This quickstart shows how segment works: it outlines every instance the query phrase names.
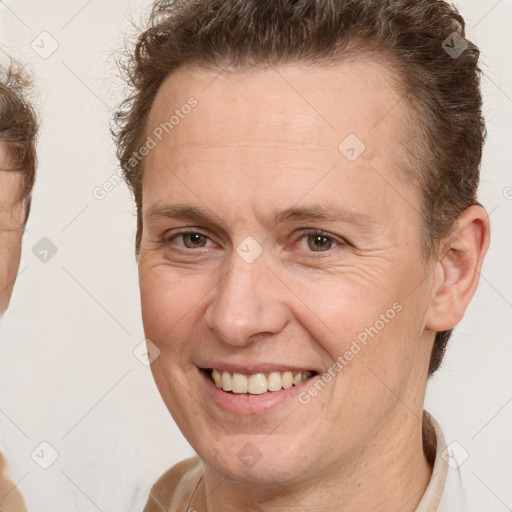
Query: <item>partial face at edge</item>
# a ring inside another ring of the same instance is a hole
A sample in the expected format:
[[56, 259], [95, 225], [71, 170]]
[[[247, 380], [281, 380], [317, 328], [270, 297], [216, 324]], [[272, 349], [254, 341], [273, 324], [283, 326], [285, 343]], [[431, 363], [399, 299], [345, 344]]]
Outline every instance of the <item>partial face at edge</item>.
[[[16, 173], [0, 170], [0, 317], [8, 307], [19, 266], [21, 251], [22, 233], [23, 235], [24, 208], [23, 201], [19, 201], [18, 197], [22, 182], [22, 176]], [[0, 168], [2, 167], [1, 163], [5, 160], [0, 147]]]
[[[429, 270], [421, 257], [419, 213], [420, 195], [402, 180], [398, 171], [398, 130], [403, 124], [403, 115], [385, 69], [374, 63], [342, 63], [330, 69], [294, 67], [264, 70], [245, 75], [213, 74], [197, 69], [181, 70], [168, 77], [159, 92], [151, 110], [147, 134], [157, 143], [147, 154], [143, 182], [143, 227], [139, 266], [143, 319], [146, 335], [161, 351], [151, 368], [164, 401], [189, 442], [208, 464], [256, 482], [270, 481], [268, 470], [281, 482], [299, 481], [305, 474], [320, 476], [338, 463], [360, 455], [378, 435], [402, 421], [417, 421], [400, 401], [421, 408], [433, 335], [424, 330], [431, 284]], [[324, 373], [340, 358], [347, 362], [331, 381], [304, 405], [297, 397], [260, 414], [241, 414], [221, 408], [210, 396], [202, 369], [213, 363], [255, 365], [266, 362]], [[236, 454], [250, 442], [260, 450], [262, 462], [248, 469]], [[167, 214], [177, 205], [205, 211], [208, 218], [175, 218]], [[344, 356], [367, 329], [367, 344], [349, 361]], [[333, 219], [297, 215], [296, 209], [333, 212]], [[353, 137], [339, 150], [339, 145], [353, 133], [367, 146], [355, 161], [350, 160], [360, 149]], [[262, 252], [250, 263], [243, 252]], [[170, 116], [180, 117], [169, 129]], [[192, 97], [196, 106], [184, 109]]]

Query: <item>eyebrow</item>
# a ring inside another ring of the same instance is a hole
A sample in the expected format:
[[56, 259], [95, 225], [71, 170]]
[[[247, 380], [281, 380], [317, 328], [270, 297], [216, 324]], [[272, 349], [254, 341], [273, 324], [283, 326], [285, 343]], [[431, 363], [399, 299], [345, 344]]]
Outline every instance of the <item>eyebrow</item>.
[[375, 224], [375, 220], [369, 215], [359, 212], [350, 211], [342, 208], [331, 206], [316, 205], [311, 207], [293, 207], [285, 210], [276, 215], [275, 220], [276, 223], [291, 221], [321, 221], [331, 223], [342, 223], [351, 224], [363, 228], [372, 228]]
[[[370, 230], [376, 226], [376, 222], [374, 218], [366, 214], [332, 206], [315, 205], [308, 207], [293, 207], [283, 210], [273, 217], [264, 218], [264, 224], [269, 225], [273, 225], [286, 222], [317, 221], [331, 223], [340, 223], [351, 224], [363, 229]], [[157, 218], [165, 218], [179, 220], [187, 220], [203, 224], [213, 224], [224, 225], [224, 222], [214, 213], [201, 207], [195, 207], [183, 204], [175, 204], [171, 205], [155, 205], [149, 208], [143, 217], [148, 219]]]

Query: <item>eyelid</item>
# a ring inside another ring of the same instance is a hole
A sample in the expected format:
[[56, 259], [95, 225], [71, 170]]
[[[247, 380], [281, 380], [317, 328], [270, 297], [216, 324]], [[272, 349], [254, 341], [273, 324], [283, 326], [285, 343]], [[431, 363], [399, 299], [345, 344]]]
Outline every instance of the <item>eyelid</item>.
[[[316, 235], [324, 237], [329, 239], [337, 244], [341, 246], [347, 246], [351, 245], [350, 242], [343, 238], [322, 230], [313, 228], [306, 228], [300, 230], [301, 232], [300, 236], [298, 240], [302, 239], [305, 236]], [[329, 252], [327, 251], [316, 251], [319, 252]], [[315, 252], [314, 250], [310, 252]]]
[[[347, 240], [325, 231], [315, 228], [302, 228], [296, 231], [299, 231], [299, 235], [296, 239], [295, 244], [303, 238], [312, 235], [322, 236], [329, 239], [340, 247], [352, 245]], [[205, 237], [208, 240], [212, 242], [211, 237], [199, 228], [182, 228], [168, 235], [164, 233], [163, 239], [164, 243], [170, 242], [182, 235], [189, 234], [198, 234]], [[332, 248], [325, 251], [303, 251], [315, 254], [327, 253], [332, 250]], [[192, 250], [203, 249], [206, 247], [199, 247], [195, 249], [179, 246], [186, 250]]]
[[[205, 237], [207, 240], [212, 241], [210, 236], [198, 228], [183, 228], [176, 231], [172, 230], [172, 234], [167, 234], [167, 232], [163, 234], [162, 240], [164, 243], [168, 243], [181, 236], [187, 234], [198, 234]], [[177, 246], [187, 250], [192, 250], [203, 249], [206, 247], [201, 247], [194, 249], [189, 248], [181, 246]]]

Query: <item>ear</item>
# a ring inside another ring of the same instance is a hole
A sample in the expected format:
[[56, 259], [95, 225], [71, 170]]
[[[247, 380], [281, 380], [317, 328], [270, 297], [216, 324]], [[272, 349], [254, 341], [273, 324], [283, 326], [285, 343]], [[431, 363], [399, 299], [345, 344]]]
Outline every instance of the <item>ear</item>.
[[458, 219], [454, 229], [442, 244], [434, 272], [434, 281], [430, 306], [425, 327], [433, 331], [443, 331], [451, 329], [460, 322], [476, 290], [479, 280], [481, 267], [490, 242], [490, 227], [489, 216], [482, 206], [472, 206], [464, 211]]

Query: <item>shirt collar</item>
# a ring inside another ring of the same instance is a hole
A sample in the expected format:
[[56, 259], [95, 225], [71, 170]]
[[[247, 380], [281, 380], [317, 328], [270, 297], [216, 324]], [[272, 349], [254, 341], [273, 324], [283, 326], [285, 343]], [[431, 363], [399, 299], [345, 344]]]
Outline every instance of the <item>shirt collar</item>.
[[436, 439], [432, 440], [424, 438], [424, 446], [435, 445], [435, 456], [431, 478], [423, 496], [415, 511], [416, 512], [436, 512], [440, 503], [447, 477], [448, 465], [443, 456], [446, 446], [444, 435], [440, 426], [437, 422], [427, 411], [423, 411], [423, 428], [424, 436], [432, 435], [432, 431]]

